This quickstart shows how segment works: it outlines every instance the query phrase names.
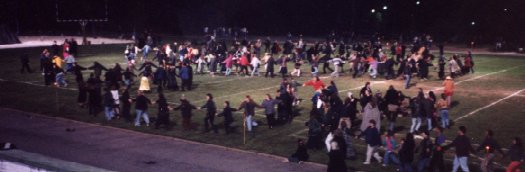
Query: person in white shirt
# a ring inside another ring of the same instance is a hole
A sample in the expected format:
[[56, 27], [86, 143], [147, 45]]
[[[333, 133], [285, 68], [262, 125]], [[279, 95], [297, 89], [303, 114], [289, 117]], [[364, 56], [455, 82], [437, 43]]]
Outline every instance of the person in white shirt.
[[258, 75], [256, 76], [260, 76], [259, 69], [261, 62], [258, 57], [254, 54], [252, 54], [252, 56], [250, 64], [252, 65], [253, 69], [251, 73], [252, 78], [256, 73]]
[[328, 61], [331, 62], [334, 66], [334, 70], [331, 74], [330, 76], [333, 77], [339, 77], [339, 65], [345, 62], [339, 57], [341, 56], [337, 55], [336, 57]]

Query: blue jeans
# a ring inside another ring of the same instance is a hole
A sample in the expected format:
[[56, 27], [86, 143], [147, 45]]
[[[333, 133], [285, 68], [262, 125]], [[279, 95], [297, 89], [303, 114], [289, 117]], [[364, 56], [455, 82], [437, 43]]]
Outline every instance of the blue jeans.
[[441, 120], [442, 124], [442, 128], [447, 128], [449, 125], [449, 114], [448, 109], [443, 109], [441, 110], [440, 111]]
[[231, 68], [226, 68], [225, 75], [225, 76], [229, 76], [232, 70]]
[[109, 106], [106, 106], [104, 107], [105, 111], [105, 115], [107, 120], [111, 120], [113, 118], [114, 114], [113, 107]]
[[251, 132], [252, 130], [252, 115], [250, 114], [246, 114], [246, 127], [248, 132]]
[[400, 172], [411, 172], [413, 171], [412, 166], [412, 164], [410, 163], [402, 163], [400, 166]]
[[421, 125], [421, 119], [420, 117], [414, 118], [413, 116], [412, 121], [412, 123], [410, 131], [412, 134], [414, 131], [418, 131]]
[[411, 79], [411, 75], [406, 75], [405, 73], [404, 77], [405, 75], [405, 89], [408, 89], [410, 84]]
[[140, 118], [142, 117], [146, 123], [146, 125], [149, 125], [149, 117], [146, 111], [144, 110], [136, 109], [136, 113], [135, 126], [140, 126]]
[[461, 169], [465, 172], [469, 172], [468, 163], [468, 158], [463, 156], [464, 157], [457, 157], [457, 155], [456, 155], [453, 162], [453, 168], [452, 172], [456, 172], [461, 165]]
[[67, 86], [67, 84], [64, 78], [64, 74], [65, 73], [61, 72], [57, 74], [56, 73], [55, 79], [57, 83], [58, 86]]
[[401, 163], [399, 161], [393, 152], [386, 151], [384, 155], [383, 162], [384, 165], [388, 165], [389, 164], [389, 160], [391, 159], [393, 164], [398, 165]]
[[417, 165], [417, 168], [418, 172], [423, 172], [426, 167], [428, 167], [430, 159], [431, 158], [423, 158], [425, 159], [420, 159]]

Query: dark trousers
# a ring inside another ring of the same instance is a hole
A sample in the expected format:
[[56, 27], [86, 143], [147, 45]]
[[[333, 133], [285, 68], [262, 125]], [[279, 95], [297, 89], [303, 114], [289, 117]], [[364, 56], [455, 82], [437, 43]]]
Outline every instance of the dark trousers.
[[267, 122], [269, 127], [272, 128], [275, 124], [275, 114], [273, 113], [269, 114], [266, 114], [266, 116]]
[[191, 130], [191, 117], [183, 117], [182, 124], [184, 130]]
[[158, 114], [157, 118], [158, 118], [155, 123], [155, 129], [158, 129], [161, 125], [165, 125], [166, 127], [166, 129], [170, 129], [171, 125], [170, 126], [169, 113], [162, 112]]
[[21, 73], [25, 73], [23, 72], [27, 70], [28, 73], [32, 73], [32, 71], [28, 63], [24, 63], [23, 65], [22, 63], [21, 72]]
[[324, 62], [326, 63], [323, 63], [323, 73], [326, 74], [327, 73], [326, 70], [327, 69], [331, 72], [335, 71], [334, 70], [330, 68], [330, 66], [328, 62]]
[[224, 124], [224, 126], [226, 134], [232, 133], [233, 132], [231, 126], [232, 121], [226, 121], [225, 119]]
[[210, 112], [209, 111], [204, 119], [205, 126], [205, 130], [207, 133], [210, 129], [210, 126], [212, 130], [213, 129], [216, 134], [218, 131], [214, 124], [214, 116], [215, 114]]
[[266, 71], [265, 73], [265, 77], [268, 77], [269, 74], [271, 78], [273, 78], [274, 76], [274, 75], [273, 71]]
[[182, 87], [181, 85], [182, 89], [183, 90], [188, 89], [186, 90], [191, 90], [191, 84], [189, 79], [182, 79]]

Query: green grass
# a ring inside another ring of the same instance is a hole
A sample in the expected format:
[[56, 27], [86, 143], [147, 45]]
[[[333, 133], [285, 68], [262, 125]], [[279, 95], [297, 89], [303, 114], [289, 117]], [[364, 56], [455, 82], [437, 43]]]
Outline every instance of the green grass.
[[[295, 151], [295, 142], [298, 137], [291, 135], [305, 128], [304, 121], [308, 120], [308, 114], [312, 89], [308, 87], [299, 89], [299, 96], [305, 100], [300, 106], [301, 115], [296, 117], [291, 125], [280, 126], [270, 130], [264, 125], [255, 129], [257, 137], [248, 139], [247, 144], [243, 145], [242, 132], [242, 118], [240, 113], [235, 114], [235, 121], [233, 125], [238, 127], [238, 133], [230, 135], [218, 134], [201, 134], [204, 112], [199, 110], [194, 113], [193, 122], [200, 124], [197, 131], [183, 132], [180, 124], [181, 118], [179, 112], [171, 112], [171, 117], [177, 124], [172, 131], [159, 130], [143, 127], [136, 127], [122, 120], [105, 121], [101, 112], [98, 117], [87, 116], [87, 109], [80, 109], [76, 103], [77, 91], [30, 85], [18, 82], [20, 81], [43, 85], [43, 78], [39, 73], [27, 74], [20, 74], [18, 57], [22, 54], [29, 54], [31, 58], [32, 69], [38, 69], [38, 56], [43, 48], [24, 48], [21, 49], [0, 50], [0, 78], [9, 81], [0, 83], [0, 107], [5, 107], [92, 123], [116, 127], [148, 133], [169, 136], [206, 143], [214, 144], [241, 149], [278, 155], [286, 157]], [[476, 73], [458, 78], [456, 82], [490, 74], [480, 78], [458, 84], [454, 98], [459, 104], [451, 110], [451, 119], [455, 119], [481, 107], [485, 106], [514, 92], [525, 88], [525, 66], [519, 66], [525, 63], [524, 57], [516, 57], [479, 55], [475, 56], [476, 68]], [[222, 108], [222, 101], [230, 100], [236, 108], [246, 95], [251, 95], [257, 102], [261, 102], [265, 94], [269, 93], [273, 95], [281, 81], [279, 77], [273, 79], [260, 77], [248, 78], [235, 76], [225, 77], [221, 76], [213, 77], [206, 75], [194, 75], [195, 90], [188, 92], [165, 92], [169, 102], [177, 102], [183, 93], [192, 103], [198, 106], [203, 105], [206, 93], [213, 93], [218, 106]], [[524, 104], [524, 93], [480, 111], [472, 116], [459, 121], [456, 125], [466, 125], [469, 131], [468, 136], [473, 137], [474, 142], [480, 142], [483, 137], [483, 131], [488, 128], [493, 129], [501, 145], [507, 147], [514, 136], [524, 137], [522, 124], [525, 120], [523, 108], [519, 106]], [[89, 66], [94, 60], [110, 67], [117, 62], [124, 63], [123, 51], [124, 45], [95, 45], [93, 46], [81, 46], [81, 55], [77, 60], [81, 66]], [[361, 170], [374, 171], [394, 170], [376, 165], [362, 165], [365, 150], [364, 143], [359, 140], [355, 140], [356, 148], [360, 154], [358, 160], [347, 162], [350, 167]], [[339, 78], [334, 78], [339, 90], [346, 90], [362, 86], [365, 82], [371, 80], [367, 75], [353, 80], [346, 74]], [[406, 95], [415, 96], [418, 87], [428, 90], [441, 86], [441, 81], [436, 80], [436, 72], [431, 70], [431, 79], [427, 81], [417, 81], [417, 85], [409, 90], [403, 90]], [[403, 88], [403, 81], [396, 80], [372, 85], [373, 90], [386, 90], [389, 85], [393, 85], [397, 88]], [[324, 151], [310, 151], [311, 161], [325, 164], [328, 160]], [[410, 119], [407, 118], [400, 118], [398, 125], [410, 126]], [[446, 131], [447, 138], [452, 140], [455, 135], [455, 129]], [[69, 88], [76, 88], [73, 76], [66, 76], [70, 82]], [[255, 120], [266, 122], [260, 110]], [[309, 65], [303, 65], [303, 73], [309, 76]], [[156, 116], [156, 110], [153, 106], [149, 112], [152, 117]], [[301, 83], [311, 78], [302, 77], [297, 79]], [[148, 97], [155, 99], [156, 93], [149, 93]], [[306, 138], [306, 131], [298, 134], [302, 138]], [[504, 72], [492, 74], [490, 73], [512, 68]], [[217, 118], [218, 125], [222, 125], [222, 118]], [[350, 90], [356, 95], [359, 90]]]

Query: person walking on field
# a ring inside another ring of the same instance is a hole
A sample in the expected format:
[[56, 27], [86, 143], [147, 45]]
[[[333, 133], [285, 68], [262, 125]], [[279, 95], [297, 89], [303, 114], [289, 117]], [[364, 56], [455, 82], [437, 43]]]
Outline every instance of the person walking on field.
[[455, 157], [453, 161], [453, 172], [457, 171], [460, 166], [463, 171], [468, 172], [469, 170], [468, 163], [468, 159], [470, 152], [474, 152], [474, 150], [471, 145], [470, 138], [469, 138], [465, 135], [467, 130], [465, 126], [460, 126], [459, 128], [457, 137], [455, 138], [451, 144], [444, 146], [445, 151], [446, 150], [451, 147], [455, 147]]
[[213, 129], [215, 133], [218, 133], [218, 130], [214, 124], [214, 119], [217, 112], [217, 110], [215, 102], [213, 101], [213, 97], [211, 93], [207, 93], [209, 94], [206, 94], [207, 101], [204, 105], [199, 108], [202, 109], [207, 109], [206, 113], [206, 117], [204, 119], [205, 127], [205, 131], [203, 132], [209, 132], [211, 127], [212, 131]]
[[476, 152], [478, 152], [484, 150], [485, 154], [482, 159], [480, 166], [481, 170], [484, 172], [494, 172], [493, 161], [496, 155], [495, 152], [497, 151], [503, 155], [505, 155], [497, 141], [494, 138], [494, 133], [491, 129], [487, 129], [489, 130], [486, 130], [486, 136], [484, 140], [479, 146], [476, 150]]
[[441, 84], [444, 86], [444, 93], [446, 97], [448, 107], [450, 107], [452, 100], [453, 92], [454, 94], [455, 85], [454, 81], [453, 81], [451, 76], [447, 76], [445, 81]]
[[511, 163], [507, 166], [506, 172], [520, 172], [520, 167], [523, 162], [525, 159], [525, 154], [521, 138], [515, 137], [512, 142], [512, 144], [509, 149], [509, 150], [505, 156], [510, 156]]
[[136, 112], [135, 126], [140, 126], [140, 118], [143, 117], [147, 127], [148, 126], [149, 126], [150, 121], [149, 120], [149, 116], [147, 112], [148, 108], [148, 104], [152, 104], [150, 100], [145, 96], [144, 95], [143, 91], [138, 91], [137, 94], [137, 96], [134, 101], [136, 102], [135, 106]]

